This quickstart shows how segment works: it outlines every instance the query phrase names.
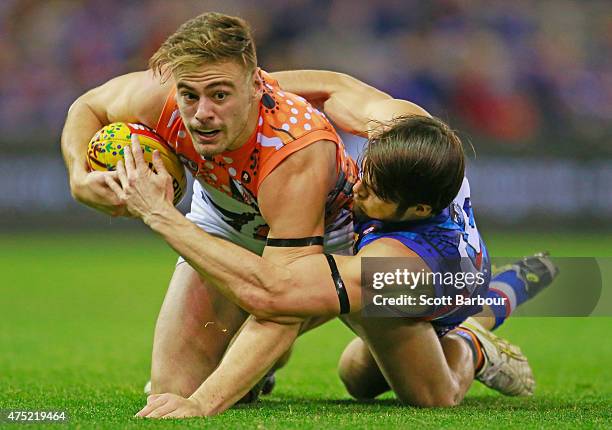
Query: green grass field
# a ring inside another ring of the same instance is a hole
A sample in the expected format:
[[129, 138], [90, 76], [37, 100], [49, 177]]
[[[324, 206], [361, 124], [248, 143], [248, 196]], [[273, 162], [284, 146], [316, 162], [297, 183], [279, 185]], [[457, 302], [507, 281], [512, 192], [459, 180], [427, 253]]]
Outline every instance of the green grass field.
[[[142, 388], [148, 377], [153, 327], [175, 259], [175, 254], [153, 235], [116, 233], [108, 235], [96, 234], [52, 235], [0, 235], [0, 266], [2, 270], [0, 285], [0, 409], [39, 410], [66, 410], [70, 416], [69, 427], [74, 428], [156, 428], [160, 427], [237, 428], [335, 428], [515, 428], [548, 427], [612, 428], [612, 318], [517, 318], [508, 322], [498, 332], [520, 345], [529, 357], [538, 381], [536, 396], [528, 399], [505, 398], [475, 383], [462, 405], [456, 408], [426, 410], [401, 406], [389, 395], [370, 403], [359, 403], [348, 398], [336, 374], [335, 366], [341, 351], [352, 336], [346, 328], [335, 322], [308, 334], [299, 340], [290, 364], [278, 373], [276, 390], [257, 404], [233, 409], [219, 417], [176, 421], [145, 421], [131, 417], [145, 404]], [[498, 234], [487, 237], [492, 255], [515, 256], [547, 248], [559, 256], [612, 256], [612, 235], [544, 235]]]

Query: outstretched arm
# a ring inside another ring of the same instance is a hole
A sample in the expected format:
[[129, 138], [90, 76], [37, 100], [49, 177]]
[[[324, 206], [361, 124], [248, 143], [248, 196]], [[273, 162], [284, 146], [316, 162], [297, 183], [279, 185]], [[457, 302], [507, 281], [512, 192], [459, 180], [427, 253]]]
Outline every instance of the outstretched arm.
[[[289, 321], [284, 317], [257, 318], [252, 315], [246, 322], [216, 369], [188, 399], [169, 393], [149, 397], [147, 405], [137, 415], [142, 417], [157, 418], [163, 417], [208, 416], [220, 414], [232, 406], [257, 384], [292, 345], [299, 333], [302, 323], [306, 320], [294, 316]], [[401, 256], [412, 257], [416, 255], [399, 243], [391, 239], [381, 239], [363, 248], [358, 257], [345, 257], [344, 274], [343, 278], [352, 293], [360, 291], [359, 285], [361, 272], [360, 267], [360, 257], [394, 257]], [[311, 285], [305, 284], [300, 288], [316, 294], [323, 290], [329, 292], [334, 291], [333, 286]], [[360, 296], [352, 294], [351, 309], [359, 308], [362, 303]], [[415, 264], [414, 271], [426, 270], [426, 266], [412, 258]], [[310, 268], [304, 266], [301, 273], [314, 275], [311, 269], [320, 270], [316, 265]], [[308, 294], [302, 297], [295, 296], [291, 299], [297, 307], [301, 298], [309, 300]], [[330, 298], [330, 302], [337, 302], [337, 298]]]
[[310, 70], [276, 72], [271, 75], [276, 79], [284, 90], [297, 94], [318, 105], [322, 105], [325, 112], [341, 129], [350, 133], [366, 137], [382, 123], [404, 115], [417, 115], [430, 116], [428, 112], [419, 106], [409, 101], [397, 99], [361, 81], [346, 74], [328, 71]]
[[[327, 261], [319, 247], [265, 249], [263, 258], [239, 246], [208, 234], [184, 217], [172, 204], [172, 179], [165, 169], [157, 151], [153, 155], [156, 173], [149, 169], [143, 158], [142, 149], [134, 137], [132, 149], [125, 147], [125, 168], [122, 162], [118, 163], [117, 171], [122, 187], [109, 178], [106, 182], [133, 214], [139, 217], [192, 265], [197, 271], [229, 299], [250, 313], [260, 318], [283, 317], [288, 321], [293, 317], [303, 318], [310, 316], [337, 315], [340, 310], [338, 299]], [[298, 169], [299, 175], [291, 179], [284, 176], [266, 178], [269, 198], [260, 205], [272, 221], [270, 235], [277, 237], [301, 237], [323, 234], [323, 212], [319, 215], [321, 219], [306, 221], [296, 215], [299, 211], [303, 213], [306, 209], [302, 203], [308, 196], [291, 188], [304, 189], [313, 186], [311, 173], [302, 176], [302, 159], [314, 155], [318, 149], [313, 145], [312, 150], [305, 149], [291, 156], [297, 156], [292, 163], [285, 162], [279, 167]], [[352, 306], [359, 306], [360, 294], [359, 259], [336, 256], [339, 270], [345, 280]], [[277, 193], [294, 196], [295, 206], [277, 204]], [[305, 229], [290, 234], [295, 225]], [[285, 211], [296, 216], [287, 218], [281, 216]], [[320, 192], [321, 201], [325, 199], [325, 193]], [[316, 206], [313, 211], [318, 214]]]
[[226, 410], [237, 402], [254, 386], [263, 378], [266, 373], [291, 346], [299, 333], [300, 324], [296, 323], [288, 324], [279, 324], [273, 321], [259, 320], [251, 316], [237, 335], [236, 340], [229, 348], [220, 364], [192, 396], [187, 399], [171, 393], [149, 396], [146, 405], [136, 416], [151, 418], [176, 418], [194, 416], [209, 416], [218, 414]]

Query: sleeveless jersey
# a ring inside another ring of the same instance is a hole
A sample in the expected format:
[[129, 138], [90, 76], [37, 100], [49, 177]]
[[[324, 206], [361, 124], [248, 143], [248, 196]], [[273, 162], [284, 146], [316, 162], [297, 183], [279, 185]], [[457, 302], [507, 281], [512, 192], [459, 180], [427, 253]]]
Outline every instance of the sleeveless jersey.
[[178, 155], [182, 162], [202, 186], [193, 188], [202, 193], [193, 197], [203, 199], [223, 220], [239, 233], [255, 239], [265, 240], [269, 229], [258, 208], [257, 197], [260, 184], [283, 160], [295, 152], [317, 141], [326, 140], [336, 143], [337, 182], [333, 190], [329, 193], [326, 204], [326, 234], [351, 223], [352, 187], [356, 180], [358, 171], [354, 162], [347, 154], [341, 139], [323, 113], [314, 108], [301, 97], [281, 90], [277, 82], [266, 73], [262, 72], [264, 93], [260, 102], [258, 123], [250, 139], [238, 149], [224, 152], [212, 157], [203, 158], [195, 150], [190, 137], [181, 119], [176, 100], [176, 90], [171, 90], [157, 124], [156, 132], [168, 142]]
[[[461, 289], [451, 286], [435, 285], [436, 297], [460, 294], [466, 297], [485, 296], [491, 276], [491, 265], [486, 247], [477, 229], [471, 204], [469, 182], [464, 178], [461, 189], [449, 207], [443, 210], [440, 214], [424, 220], [393, 223], [387, 223], [376, 220], [368, 220], [356, 225], [357, 238], [355, 245], [355, 253], [373, 241], [383, 238], [391, 238], [400, 242], [419, 256], [434, 273], [452, 273], [465, 272], [480, 273], [484, 280], [483, 286], [467, 286]], [[437, 306], [431, 315], [422, 319], [431, 321], [439, 334], [442, 327], [446, 332], [469, 316], [480, 312], [481, 306]]]

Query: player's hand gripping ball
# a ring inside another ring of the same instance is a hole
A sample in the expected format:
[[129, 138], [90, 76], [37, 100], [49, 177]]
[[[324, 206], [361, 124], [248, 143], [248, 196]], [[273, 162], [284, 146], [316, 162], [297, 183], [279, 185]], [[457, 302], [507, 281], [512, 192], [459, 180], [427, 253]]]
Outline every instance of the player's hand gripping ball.
[[124, 148], [131, 144], [131, 134], [136, 134], [142, 148], [144, 157], [149, 166], [153, 171], [152, 156], [154, 150], [158, 150], [165, 167], [173, 179], [174, 196], [173, 202], [176, 206], [185, 194], [187, 182], [184, 168], [179, 159], [166, 142], [152, 130], [141, 124], [137, 124], [117, 122], [105, 126], [96, 133], [89, 143], [87, 161], [90, 169], [100, 171], [116, 171], [117, 161], [124, 159]]

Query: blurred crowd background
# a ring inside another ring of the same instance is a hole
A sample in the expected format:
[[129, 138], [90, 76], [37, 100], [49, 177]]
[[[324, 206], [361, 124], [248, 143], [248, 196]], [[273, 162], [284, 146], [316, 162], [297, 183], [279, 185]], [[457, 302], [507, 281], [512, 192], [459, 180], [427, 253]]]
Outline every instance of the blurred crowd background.
[[[396, 96], [417, 102], [458, 129], [474, 146], [472, 187], [482, 191], [484, 216], [502, 222], [517, 222], [535, 213], [545, 217], [552, 212], [574, 221], [583, 216], [605, 218], [612, 213], [612, 3], [608, 0], [434, 0], [430, 1], [410, 0], [260, 0], [256, 1], [4, 0], [0, 1], [0, 165], [12, 185], [0, 186], [0, 210], [8, 216], [26, 212], [26, 208], [39, 207], [39, 211], [59, 213], [76, 208], [67, 195], [65, 179], [48, 180], [63, 173], [59, 156], [59, 137], [68, 106], [82, 93], [117, 75], [146, 68], [149, 55], [183, 22], [200, 13], [213, 10], [241, 16], [251, 23], [258, 46], [260, 67], [268, 71], [304, 68], [321, 68], [347, 72]], [[33, 181], [21, 171], [35, 163], [46, 180]], [[358, 143], [353, 143], [352, 150], [358, 152]]]

